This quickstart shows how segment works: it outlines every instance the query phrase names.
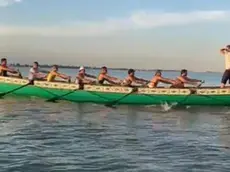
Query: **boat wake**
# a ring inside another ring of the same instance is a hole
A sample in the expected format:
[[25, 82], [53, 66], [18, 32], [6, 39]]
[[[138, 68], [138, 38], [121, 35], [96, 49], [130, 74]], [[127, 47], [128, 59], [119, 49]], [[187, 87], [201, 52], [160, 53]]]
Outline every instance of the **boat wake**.
[[144, 107], [149, 108], [161, 108], [162, 110], [162, 112], [168, 112], [175, 109], [182, 109], [180, 108], [184, 109], [188, 109], [192, 107], [190, 106], [179, 107], [179, 103], [175, 102], [176, 103], [172, 103], [170, 104], [166, 102], [162, 102], [161, 104], [157, 106], [158, 105], [148, 105]]
[[169, 104], [166, 102], [162, 104], [161, 105], [161, 106], [165, 112], [166, 112], [170, 111], [173, 107], [174, 105], [173, 104]]

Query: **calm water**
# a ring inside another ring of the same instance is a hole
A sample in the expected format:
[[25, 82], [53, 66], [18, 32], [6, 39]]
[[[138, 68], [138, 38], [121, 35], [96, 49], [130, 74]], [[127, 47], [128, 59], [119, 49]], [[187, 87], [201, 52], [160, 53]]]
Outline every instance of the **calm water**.
[[[124, 106], [120, 106], [115, 109], [111, 109], [101, 105], [87, 104], [79, 104], [66, 102], [54, 103], [44, 103], [44, 100], [36, 98], [26, 99], [14, 99], [6, 97], [0, 100], [0, 171], [19, 172], [36, 172], [59, 171], [82, 172], [86, 171], [121, 172], [128, 171], [133, 172], [137, 171], [144, 172], [152, 171], [161, 172], [165, 171], [169, 172], [173, 171], [177, 172], [194, 171], [199, 172], [214, 171], [212, 172], [230, 171], [230, 108], [226, 107], [219, 108], [207, 107], [188, 107], [181, 109], [168, 107], [164, 105], [158, 107], [152, 106], [144, 107]], [[191, 73], [192, 76], [206, 80], [206, 84], [219, 84], [221, 74], [217, 73], [213, 74]], [[137, 72], [137, 75], [150, 78], [152, 74], [144, 72]], [[117, 71], [112, 71], [112, 73], [123, 78], [124, 73]], [[73, 70], [62, 70], [70, 74], [74, 75]], [[176, 73], [166, 73], [165, 76], [176, 76]], [[22, 69], [23, 73], [27, 70]]]

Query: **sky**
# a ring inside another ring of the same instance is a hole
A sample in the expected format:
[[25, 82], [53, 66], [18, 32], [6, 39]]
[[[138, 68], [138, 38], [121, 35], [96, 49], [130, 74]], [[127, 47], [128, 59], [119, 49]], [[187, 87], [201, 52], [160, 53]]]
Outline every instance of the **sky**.
[[55, 64], [76, 65], [95, 66], [122, 67], [144, 69], [178, 69], [185, 68], [196, 71], [224, 71], [224, 58], [219, 54], [219, 49], [230, 43], [230, 12], [229, 8], [230, 4], [230, 0], [129, 0], [0, 0], [0, 57], [7, 57], [10, 62], [31, 63], [36, 60], [41, 64]]

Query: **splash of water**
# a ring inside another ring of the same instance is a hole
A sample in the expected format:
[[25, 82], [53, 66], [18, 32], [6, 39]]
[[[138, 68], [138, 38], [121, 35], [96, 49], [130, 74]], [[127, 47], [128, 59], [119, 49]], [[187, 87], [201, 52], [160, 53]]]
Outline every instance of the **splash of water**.
[[173, 104], [169, 104], [166, 102], [165, 102], [161, 104], [161, 108], [162, 107], [164, 112], [167, 112], [171, 110], [173, 106]]

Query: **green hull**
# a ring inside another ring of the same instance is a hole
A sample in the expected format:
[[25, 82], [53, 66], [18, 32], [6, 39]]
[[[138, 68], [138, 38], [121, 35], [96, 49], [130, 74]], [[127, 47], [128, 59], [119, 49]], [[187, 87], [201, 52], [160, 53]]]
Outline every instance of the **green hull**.
[[[199, 89], [196, 94], [191, 94], [187, 92], [178, 94], [176, 89], [174, 93], [167, 94], [166, 92], [173, 89], [151, 89], [150, 92], [156, 92], [158, 93], [149, 93], [144, 94], [139, 92], [133, 93], [117, 102], [117, 104], [142, 105], [157, 105], [166, 103], [170, 104], [187, 105], [203, 105], [210, 106], [208, 105], [223, 106], [229, 106], [230, 104], [230, 90], [226, 89], [220, 89], [214, 88], [212, 89]], [[89, 86], [90, 90], [78, 90], [60, 99], [74, 102], [85, 103], [87, 102], [101, 104], [106, 104], [117, 100], [126, 95], [130, 92], [130, 88], [121, 93], [109, 90], [111, 86]], [[54, 97], [59, 96], [71, 92], [71, 89], [48, 88], [52, 86], [46, 84], [42, 88], [41, 83], [43, 84], [43, 82], [39, 82], [41, 84], [30, 85], [6, 95], [4, 96], [12, 95], [34, 97], [38, 97], [46, 99], [50, 99]], [[22, 83], [16, 85], [13, 79], [10, 81], [0, 81], [0, 92], [3, 93], [10, 91], [19, 87], [23, 85]], [[99, 91], [104, 87], [106, 87], [107, 91]], [[58, 83], [54, 87], [57, 87], [64, 84]], [[158, 91], [163, 91], [161, 95]], [[76, 85], [71, 84], [73, 88]], [[92, 88], [96, 90], [92, 91]], [[144, 88], [146, 93], [146, 89], [148, 88]], [[186, 91], [190, 91], [188, 88]], [[24, 84], [26, 81], [24, 79]], [[200, 90], [200, 95], [198, 94]], [[222, 90], [221, 94], [220, 90]]]

